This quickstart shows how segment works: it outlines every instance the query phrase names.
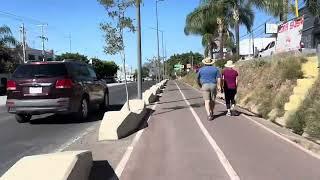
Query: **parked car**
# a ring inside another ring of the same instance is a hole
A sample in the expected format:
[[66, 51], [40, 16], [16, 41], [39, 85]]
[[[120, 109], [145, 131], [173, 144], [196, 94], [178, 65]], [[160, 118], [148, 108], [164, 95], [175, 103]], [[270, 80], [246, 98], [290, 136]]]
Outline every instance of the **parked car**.
[[66, 61], [62, 62], [34, 62], [21, 65], [16, 69], [11, 78], [7, 82], [7, 101], [6, 105], [9, 113], [15, 114], [16, 120], [21, 123], [31, 120], [32, 115], [36, 115], [49, 113], [66, 114], [72, 114], [77, 118], [83, 120], [87, 118], [90, 107], [98, 105], [102, 108], [106, 108], [109, 104], [109, 93], [107, 85], [104, 81], [98, 79], [95, 72], [91, 66], [80, 62], [72, 61]]

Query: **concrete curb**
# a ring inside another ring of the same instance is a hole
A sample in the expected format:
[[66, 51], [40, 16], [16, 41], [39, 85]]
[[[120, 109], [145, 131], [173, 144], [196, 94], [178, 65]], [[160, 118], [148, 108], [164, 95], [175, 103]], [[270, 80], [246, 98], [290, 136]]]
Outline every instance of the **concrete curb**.
[[130, 110], [128, 109], [127, 102], [126, 103], [122, 108], [120, 111], [114, 111], [106, 112], [101, 123], [99, 130], [99, 134], [98, 139], [99, 141], [110, 140], [117, 140], [126, 137], [136, 131], [141, 123], [143, 119], [146, 114], [146, 107], [144, 100], [134, 99], [136, 100], [129, 100]]
[[21, 180], [23, 179], [30, 180], [88, 180], [92, 166], [92, 153], [89, 151], [66, 151], [66, 152], [29, 156], [27, 156], [21, 159], [8, 170], [0, 179], [1, 180]]

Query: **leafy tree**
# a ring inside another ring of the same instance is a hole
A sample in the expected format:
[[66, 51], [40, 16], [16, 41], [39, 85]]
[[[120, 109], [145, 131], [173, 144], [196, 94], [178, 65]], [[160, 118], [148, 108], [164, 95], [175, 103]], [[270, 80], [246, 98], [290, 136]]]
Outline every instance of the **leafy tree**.
[[87, 63], [89, 62], [88, 57], [84, 55], [77, 53], [64, 53], [60, 55], [57, 55], [55, 58], [56, 61], [60, 61], [68, 59], [71, 60], [77, 60]]
[[144, 66], [143, 66], [141, 71], [142, 73], [142, 78], [145, 78], [149, 76], [149, 71], [150, 71], [148, 67]]
[[168, 59], [166, 63], [167, 65], [167, 71], [168, 75], [174, 76], [174, 65], [179, 63], [183, 65], [190, 64], [192, 63], [192, 58], [193, 60], [193, 65], [200, 65], [204, 57], [200, 53], [196, 53], [190, 52], [189, 53], [175, 54]]
[[9, 27], [5, 25], [1, 26], [0, 27], [0, 72], [3, 73], [12, 73], [15, 69], [22, 59], [22, 56], [18, 56], [22, 54], [22, 49], [21, 47], [13, 36], [11, 31]]
[[[123, 68], [125, 76], [126, 77], [125, 63], [126, 61], [125, 55], [124, 34], [124, 30], [129, 30], [130, 32], [134, 32], [135, 28], [133, 24], [133, 20], [129, 17], [125, 15], [126, 10], [136, 4], [134, 3], [140, 3], [140, 1], [130, 0], [97, 0], [102, 4], [106, 10], [109, 18], [109, 21], [101, 24], [101, 28], [105, 33], [105, 40], [106, 46], [105, 44], [104, 50], [106, 54], [112, 54], [110, 55], [120, 54], [122, 58], [123, 64]], [[129, 99], [127, 83], [126, 78], [123, 79], [125, 79], [126, 94], [128, 103], [128, 109], [130, 108], [129, 103]]]
[[114, 61], [104, 61], [97, 58], [92, 58], [92, 63], [93, 67], [95, 70], [98, 76], [99, 77], [104, 78], [110, 76], [114, 76], [119, 68]]
[[304, 1], [306, 4], [306, 6], [311, 13], [312, 14], [318, 16], [320, 15], [320, 4], [318, 2], [320, 1], [316, 0], [304, 0]]

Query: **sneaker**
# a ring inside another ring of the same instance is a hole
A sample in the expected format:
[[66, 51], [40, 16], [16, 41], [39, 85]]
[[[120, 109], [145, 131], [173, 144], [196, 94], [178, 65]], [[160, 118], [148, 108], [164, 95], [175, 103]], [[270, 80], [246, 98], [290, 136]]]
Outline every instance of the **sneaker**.
[[231, 110], [235, 110], [235, 105], [233, 104], [232, 103]]
[[214, 115], [209, 115], [208, 117], [208, 121], [212, 121], [214, 119]]
[[231, 116], [231, 114], [232, 116], [231, 111], [228, 111], [226, 115], [227, 116]]

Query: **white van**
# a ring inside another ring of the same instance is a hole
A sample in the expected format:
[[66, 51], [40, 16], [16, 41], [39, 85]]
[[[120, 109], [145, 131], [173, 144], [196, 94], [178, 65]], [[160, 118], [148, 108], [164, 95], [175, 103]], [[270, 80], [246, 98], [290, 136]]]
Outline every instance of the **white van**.
[[276, 46], [276, 45], [275, 41], [273, 41], [269, 43], [265, 48], [260, 51], [259, 56], [261, 57], [265, 57], [270, 56], [274, 54], [276, 49], [275, 50]]

